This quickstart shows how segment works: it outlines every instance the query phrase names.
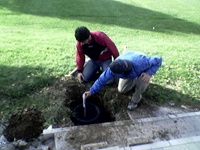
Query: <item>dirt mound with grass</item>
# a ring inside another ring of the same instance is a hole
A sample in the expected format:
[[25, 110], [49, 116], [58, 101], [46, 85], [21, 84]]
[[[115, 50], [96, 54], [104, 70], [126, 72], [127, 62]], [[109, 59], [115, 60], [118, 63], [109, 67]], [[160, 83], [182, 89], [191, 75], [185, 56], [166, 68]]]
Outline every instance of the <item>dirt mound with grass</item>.
[[12, 142], [12, 141], [21, 139], [22, 140], [27, 141], [27, 142], [32, 140], [35, 138], [39, 137], [40, 135], [43, 131], [44, 127], [43, 125], [45, 121], [44, 117], [42, 115], [41, 111], [40, 111], [35, 108], [27, 108], [25, 109], [20, 111], [14, 114], [10, 117], [8, 126], [7, 126], [3, 132], [8, 141]]
[[[31, 141], [33, 139], [38, 137], [42, 132], [44, 128], [43, 124], [51, 124], [54, 128], [58, 127], [65, 127], [74, 126], [73, 122], [70, 117], [73, 115], [73, 108], [78, 104], [83, 102], [82, 95], [85, 91], [89, 90], [93, 83], [80, 84], [75, 78], [62, 78], [62, 79], [36, 93], [28, 98], [33, 99], [37, 99], [42, 97], [48, 100], [49, 106], [43, 109], [43, 114], [38, 110], [34, 108], [27, 108], [18, 112], [14, 114], [10, 117], [8, 125], [5, 129], [3, 133], [9, 141], [20, 139], [27, 141]], [[163, 87], [154, 84], [150, 84], [148, 88], [143, 94], [143, 98], [139, 104], [137, 109], [132, 112], [127, 113], [127, 104], [131, 99], [134, 89], [126, 94], [120, 94], [117, 90], [118, 83], [116, 80], [116, 83], [112, 85], [106, 85], [96, 94], [87, 99], [85, 103], [98, 103], [104, 110], [104, 118], [109, 115], [109, 120], [105, 120], [105, 122], [114, 121], [130, 120], [130, 114], [132, 119], [139, 118], [154, 117], [160, 114], [164, 115], [170, 113], [177, 112], [177, 110], [172, 111], [172, 107], [177, 108], [180, 113], [179, 108], [182, 108], [182, 104], [173, 102], [174, 101], [168, 101], [165, 105], [159, 106], [159, 102], [163, 95], [172, 91]], [[194, 111], [198, 110], [197, 106], [196, 104], [195, 108], [184, 105], [184, 111]], [[175, 95], [179, 95], [176, 97], [178, 100], [180, 94], [174, 91]]]

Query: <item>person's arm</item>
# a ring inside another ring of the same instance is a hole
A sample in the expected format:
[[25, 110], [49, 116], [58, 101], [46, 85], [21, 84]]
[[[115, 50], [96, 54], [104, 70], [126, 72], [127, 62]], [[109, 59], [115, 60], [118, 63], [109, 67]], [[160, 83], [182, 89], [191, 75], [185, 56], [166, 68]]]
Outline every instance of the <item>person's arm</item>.
[[151, 56], [150, 58], [149, 56], [148, 62], [149, 64], [148, 65], [149, 67], [145, 72], [152, 76], [152, 75], [156, 73], [159, 68], [162, 64], [162, 57], [156, 56]]
[[85, 56], [82, 50], [82, 48], [79, 42], [77, 42], [76, 47], [76, 61], [78, 74], [77, 75], [78, 80], [81, 84], [83, 81], [84, 77], [82, 73], [84, 64], [85, 62]]
[[105, 85], [106, 85], [106, 83], [110, 80], [114, 78], [114, 75], [111, 71], [109, 67], [100, 75], [100, 76], [95, 82], [90, 89], [90, 92], [92, 95], [96, 93]]
[[119, 52], [116, 46], [112, 40], [104, 33], [103, 32], [99, 32], [98, 34], [99, 35], [95, 37], [98, 39], [94, 39], [100, 44], [106, 46], [112, 55], [115, 60], [119, 55]]
[[151, 78], [151, 75], [147, 74], [149, 73], [143, 72], [140, 76], [143, 83], [149, 83]]
[[82, 49], [81, 45], [78, 41], [76, 44], [76, 57], [77, 71], [80, 73], [82, 73], [84, 64], [85, 62], [85, 56]]

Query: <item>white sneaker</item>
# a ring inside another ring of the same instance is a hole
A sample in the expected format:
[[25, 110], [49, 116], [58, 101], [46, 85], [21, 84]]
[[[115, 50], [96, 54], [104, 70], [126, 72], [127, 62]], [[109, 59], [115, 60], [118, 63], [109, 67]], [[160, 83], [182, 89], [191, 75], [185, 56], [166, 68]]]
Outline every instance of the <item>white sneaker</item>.
[[130, 110], [133, 110], [137, 108], [138, 104], [139, 103], [135, 103], [131, 101], [130, 101], [127, 108]]

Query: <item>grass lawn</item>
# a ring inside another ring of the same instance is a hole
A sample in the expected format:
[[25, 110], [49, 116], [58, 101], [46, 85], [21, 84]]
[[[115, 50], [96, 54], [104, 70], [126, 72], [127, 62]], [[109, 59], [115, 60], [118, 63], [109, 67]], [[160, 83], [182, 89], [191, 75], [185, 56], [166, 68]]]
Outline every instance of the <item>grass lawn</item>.
[[104, 31], [115, 43], [121, 54], [126, 46], [126, 51], [132, 50], [143, 52], [149, 55], [159, 55], [163, 57], [163, 64], [159, 71], [152, 79], [152, 83], [159, 85], [175, 92], [164, 92], [160, 89], [154, 90], [152, 88], [151, 94], [157, 93], [160, 97], [160, 103], [171, 101], [178, 101], [182, 103], [192, 104], [194, 105], [200, 102], [200, 8], [200, 0], [171, 0], [165, 1], [161, 0], [97, 0], [55, 0], [47, 0], [43, 1], [39, 0], [0, 0], [0, 84], [0, 118], [16, 110], [16, 109], [30, 106], [34, 104], [40, 107], [46, 112], [49, 103], [48, 99], [44, 99], [40, 97], [30, 99], [30, 97], [52, 83], [68, 73], [75, 68], [75, 44], [74, 31], [77, 26], [85, 25], [91, 30], [97, 30]]

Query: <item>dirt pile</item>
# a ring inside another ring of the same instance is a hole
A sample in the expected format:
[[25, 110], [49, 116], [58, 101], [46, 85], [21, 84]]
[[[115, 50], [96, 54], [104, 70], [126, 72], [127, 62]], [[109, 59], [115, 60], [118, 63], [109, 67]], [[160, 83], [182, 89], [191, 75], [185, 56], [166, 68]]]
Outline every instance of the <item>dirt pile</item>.
[[44, 118], [42, 115], [41, 111], [40, 111], [35, 108], [26, 108], [26, 109], [18, 111], [18, 112], [14, 114], [10, 117], [8, 126], [7, 126], [3, 132], [3, 133], [9, 142], [11, 142], [15, 140], [19, 140], [20, 139], [28, 142], [35, 138], [39, 137], [42, 132], [43, 132], [45, 119]]

